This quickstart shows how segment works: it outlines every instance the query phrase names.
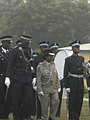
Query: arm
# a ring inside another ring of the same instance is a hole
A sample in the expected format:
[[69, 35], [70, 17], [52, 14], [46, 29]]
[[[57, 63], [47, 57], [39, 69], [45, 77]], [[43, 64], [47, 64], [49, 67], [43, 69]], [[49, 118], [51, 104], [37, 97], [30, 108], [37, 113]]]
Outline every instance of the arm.
[[13, 50], [10, 55], [9, 57], [7, 69], [6, 76], [7, 77], [11, 78], [12, 73], [14, 64], [15, 62], [15, 60], [17, 52], [14, 50]]
[[37, 91], [38, 93], [42, 91], [41, 82], [41, 76], [40, 65], [38, 65], [36, 71], [37, 75], [36, 73], [37, 85]]
[[69, 88], [69, 85], [68, 82], [69, 84], [68, 79], [69, 67], [69, 64], [70, 66], [68, 59], [65, 60], [64, 71], [64, 81], [63, 79], [65, 87], [65, 88]]

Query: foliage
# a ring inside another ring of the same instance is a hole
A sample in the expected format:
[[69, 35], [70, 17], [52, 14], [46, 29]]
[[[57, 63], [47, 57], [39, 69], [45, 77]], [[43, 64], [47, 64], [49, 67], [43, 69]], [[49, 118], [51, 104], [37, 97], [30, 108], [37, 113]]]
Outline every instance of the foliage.
[[19, 37], [23, 32], [27, 34], [31, 34], [33, 38], [32, 43], [32, 47], [35, 48], [37, 47], [37, 43], [40, 41], [46, 40], [50, 42], [50, 43], [56, 41], [54, 42], [59, 42], [61, 47], [69, 45], [70, 42], [77, 39], [82, 41], [80, 42], [84, 43], [89, 42], [90, 34], [90, 6], [86, 1], [82, 2], [77, 2], [77, 0], [23, 0], [0, 0], [0, 29], [0, 35], [10, 34], [13, 35], [14, 41], [17, 39], [19, 39]]

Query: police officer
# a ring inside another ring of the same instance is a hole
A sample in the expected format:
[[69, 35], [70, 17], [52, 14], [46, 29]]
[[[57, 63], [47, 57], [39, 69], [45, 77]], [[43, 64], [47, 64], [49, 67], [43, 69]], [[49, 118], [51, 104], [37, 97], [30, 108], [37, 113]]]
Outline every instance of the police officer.
[[89, 97], [89, 113], [90, 111], [90, 76], [86, 78], [87, 86], [88, 93]]
[[44, 55], [46, 52], [49, 46], [49, 42], [45, 41], [43, 41], [38, 43], [40, 49], [40, 53], [36, 56], [38, 57], [35, 57], [35, 68], [36, 68], [40, 61], [41, 63], [44, 59]]
[[6, 72], [8, 61], [8, 59], [10, 51], [11, 44], [12, 40], [12, 36], [2, 36], [4, 37], [0, 37], [0, 40], [2, 44], [0, 47], [0, 119], [8, 118], [7, 117], [6, 108], [7, 110], [6, 105], [7, 93], [6, 95], [7, 88], [5, 84], [4, 85], [5, 80]]
[[80, 45], [80, 41], [75, 41], [70, 44], [72, 47], [73, 54], [69, 57], [68, 56], [65, 60], [64, 73], [64, 82], [66, 90], [68, 94], [69, 102], [68, 100], [69, 104], [68, 102], [69, 105], [68, 108], [69, 116], [69, 120], [79, 120], [80, 115], [83, 101], [84, 92], [84, 88], [83, 73], [83, 67], [84, 57], [80, 56], [79, 57]]
[[55, 56], [56, 55], [58, 51], [59, 45], [59, 44], [55, 42], [50, 45], [49, 46], [50, 49], [54, 54], [55, 52]]
[[58, 89], [60, 89], [60, 86], [57, 72], [55, 66], [55, 64], [53, 62], [53, 57], [55, 54], [49, 51], [45, 54], [45, 60], [43, 62], [39, 63], [39, 65], [37, 67], [37, 92], [39, 96], [41, 104], [42, 112], [42, 118], [40, 119], [44, 120], [47, 120], [48, 118], [48, 109], [50, 105], [50, 111], [49, 120], [54, 120], [55, 118], [55, 117], [57, 110], [59, 102], [58, 95]]
[[[64, 81], [60, 80], [61, 90], [59, 92], [58, 90], [59, 102], [60, 100], [58, 108], [56, 115], [56, 117], [60, 117], [61, 107], [62, 98], [63, 90], [63, 82]], [[49, 47], [51, 51], [55, 53], [55, 56], [57, 54], [59, 46], [59, 44], [55, 42], [56, 43], [52, 43]]]
[[21, 35], [21, 43], [18, 47], [14, 48], [12, 52], [11, 53], [11, 54], [8, 64], [7, 72], [5, 82], [8, 87], [12, 81], [12, 110], [14, 118], [14, 120], [23, 120], [23, 119], [28, 117], [28, 115], [30, 115], [31, 106], [30, 104], [32, 97], [32, 84], [31, 67], [31, 47], [30, 49], [29, 45], [31, 38], [31, 36], [25, 35]]
[[[49, 42], [45, 41], [40, 42], [38, 44], [40, 49], [40, 53], [38, 53], [34, 60], [34, 66], [36, 72], [37, 65], [41, 62], [43, 62], [45, 53], [46, 53], [46, 49], [47, 50], [49, 46]], [[40, 99], [39, 101], [38, 97], [37, 95], [36, 104], [36, 113], [37, 119], [41, 119], [41, 108]], [[33, 87], [35, 85], [36, 81], [36, 79], [34, 78], [32, 84], [33, 82]], [[34, 77], [36, 77], [36, 73], [35, 76]], [[34, 89], [36, 89], [35, 86]]]

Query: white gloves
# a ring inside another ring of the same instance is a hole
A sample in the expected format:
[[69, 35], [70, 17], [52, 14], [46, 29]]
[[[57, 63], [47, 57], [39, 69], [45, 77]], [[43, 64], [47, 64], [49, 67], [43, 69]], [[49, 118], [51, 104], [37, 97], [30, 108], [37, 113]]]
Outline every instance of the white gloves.
[[58, 88], [58, 92], [62, 91], [61, 90], [61, 88]]
[[70, 88], [66, 88], [66, 90], [69, 94], [70, 92]]
[[33, 72], [34, 69], [31, 65], [31, 69]]
[[33, 86], [34, 87], [36, 83], [36, 78], [33, 78], [32, 84]]
[[33, 86], [33, 88], [36, 92], [37, 90], [37, 86]]
[[5, 84], [7, 87], [8, 88], [9, 88], [10, 82], [10, 78], [6, 77], [5, 80]]
[[37, 94], [40, 95], [44, 96], [44, 93], [42, 91]]
[[37, 91], [36, 80], [36, 78], [33, 78], [32, 85], [33, 85], [33, 89], [36, 91]]
[[90, 91], [90, 87], [87, 87], [87, 90]]

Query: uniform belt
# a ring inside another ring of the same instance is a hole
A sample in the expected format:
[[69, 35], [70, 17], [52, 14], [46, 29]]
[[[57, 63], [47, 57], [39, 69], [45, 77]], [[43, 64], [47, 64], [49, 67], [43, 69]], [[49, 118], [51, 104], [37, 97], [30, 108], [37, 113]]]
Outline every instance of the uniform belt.
[[70, 76], [78, 78], [83, 78], [83, 75], [80, 75], [69, 73], [69, 77]]

